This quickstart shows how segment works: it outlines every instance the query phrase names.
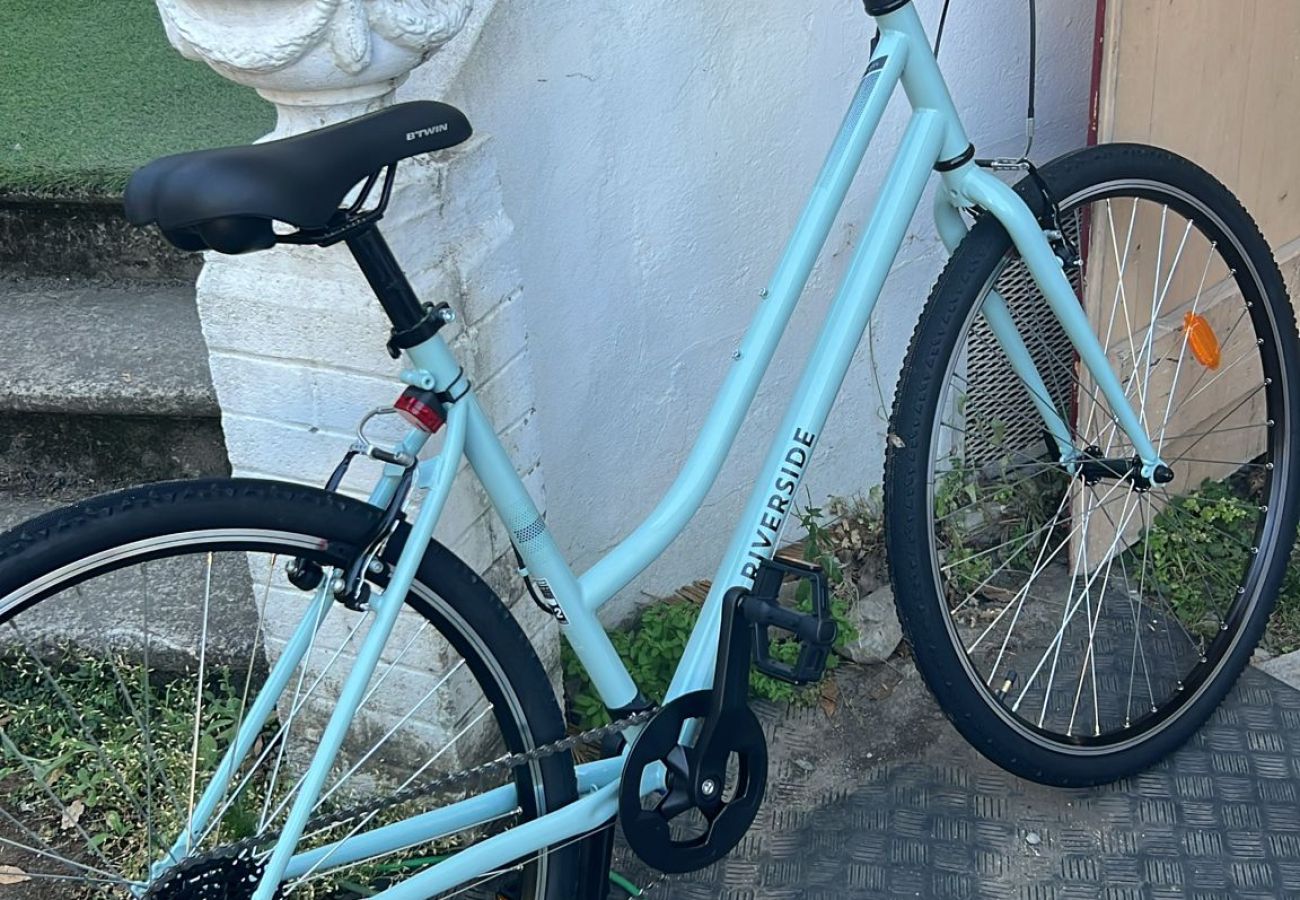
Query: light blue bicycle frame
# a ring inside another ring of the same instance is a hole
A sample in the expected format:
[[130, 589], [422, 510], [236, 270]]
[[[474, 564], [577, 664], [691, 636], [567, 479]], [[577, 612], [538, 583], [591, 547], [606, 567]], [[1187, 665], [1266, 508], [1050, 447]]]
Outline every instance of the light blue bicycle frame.
[[[563, 634], [586, 667], [604, 703], [612, 709], [627, 707], [639, 693], [594, 613], [657, 558], [681, 532], [715, 482], [894, 90], [901, 84], [914, 110], [879, 198], [722, 562], [666, 698], [711, 687], [723, 597], [732, 587], [750, 588], [759, 562], [772, 556], [815, 445], [936, 162], [963, 158], [970, 145], [915, 9], [910, 4], [878, 18], [879, 41], [812, 193], [703, 428], [676, 481], [644, 522], [590, 570], [576, 576], [559, 550], [471, 389], [449, 407], [441, 454], [419, 465], [417, 486], [427, 492], [387, 588], [372, 600], [374, 619], [270, 859], [255, 900], [270, 900], [277, 883], [306, 874], [325, 861], [331, 868], [449, 835], [508, 814], [518, 805], [514, 787], [507, 786], [310, 851], [298, 852], [297, 844], [381, 653], [439, 517], [463, 453], [505, 522], [532, 578], [547, 582], [564, 614]], [[1147, 478], [1161, 462], [1125, 395], [1038, 220], [1010, 187], [969, 161], [943, 172], [935, 213], [943, 241], [954, 247], [967, 230], [960, 211], [981, 208], [1004, 226], [1043, 294], [1139, 454]], [[377, 895], [385, 900], [414, 900], [447, 891], [482, 874], [590, 832], [614, 817], [623, 761], [612, 759], [578, 766], [579, 800], [487, 839]], [[324, 589], [272, 670], [243, 727], [193, 813], [189, 833], [178, 837], [170, 858], [182, 859], [193, 834], [201, 834], [333, 601]], [[1075, 461], [1070, 427], [1046, 398], [1050, 396], [1000, 296], [989, 294], [982, 312], [1062, 451], [1062, 464]], [[461, 368], [440, 336], [408, 351], [411, 367], [402, 377], [420, 387], [446, 389], [461, 376]], [[381, 507], [391, 498], [401, 471], [391, 465], [370, 500]], [[414, 454], [428, 436], [414, 431], [400, 447]], [[646, 792], [662, 786], [647, 778]]]

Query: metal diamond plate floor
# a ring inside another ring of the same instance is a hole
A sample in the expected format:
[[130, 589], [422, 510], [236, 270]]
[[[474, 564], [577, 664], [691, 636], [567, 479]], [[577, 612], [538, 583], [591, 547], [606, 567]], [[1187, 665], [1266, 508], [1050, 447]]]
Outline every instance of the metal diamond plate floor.
[[[816, 719], [835, 720], [816, 709], [790, 716], [771, 707], [760, 710], [779, 762], [757, 827], [731, 856], [710, 869], [659, 883], [648, 895], [659, 900], [839, 900], [851, 898], [1010, 898], [1017, 900], [1137, 900], [1141, 898], [1300, 898], [1300, 693], [1251, 668], [1209, 724], [1173, 757], [1143, 775], [1105, 788], [1066, 791], [1047, 788], [1007, 775], [967, 747], [929, 704], [914, 716], [926, 746], [878, 765], [849, 766], [828, 780], [820, 766], [835, 748], [836, 732]], [[623, 851], [616, 863], [646, 884], [652, 877]], [[925, 707], [928, 697], [910, 704]]]

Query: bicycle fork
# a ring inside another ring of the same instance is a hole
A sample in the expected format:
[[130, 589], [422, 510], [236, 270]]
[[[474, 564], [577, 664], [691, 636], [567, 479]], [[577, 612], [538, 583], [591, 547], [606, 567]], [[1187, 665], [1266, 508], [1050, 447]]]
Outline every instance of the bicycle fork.
[[[959, 170], [944, 176], [945, 190], [936, 197], [934, 213], [939, 234], [950, 251], [954, 250], [968, 231], [958, 209], [978, 207], [992, 215], [1005, 227], [1014, 245], [1087, 370], [1105, 398], [1122, 431], [1129, 437], [1141, 463], [1137, 474], [1148, 482], [1166, 483], [1174, 477], [1145, 430], [1088, 319], [1087, 314], [1036, 216], [1010, 186], [969, 162]], [[1050, 400], [1050, 395], [1001, 295], [990, 289], [980, 309], [990, 329], [1032, 399], [1060, 453], [1059, 462], [1074, 474], [1083, 455], [1073, 440], [1071, 428]]]

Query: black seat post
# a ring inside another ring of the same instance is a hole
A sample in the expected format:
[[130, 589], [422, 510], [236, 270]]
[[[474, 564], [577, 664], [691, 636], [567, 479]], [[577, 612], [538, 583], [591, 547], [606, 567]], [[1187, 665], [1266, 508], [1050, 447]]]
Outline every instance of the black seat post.
[[375, 225], [346, 237], [346, 243], [393, 325], [395, 332], [407, 332], [419, 326], [430, 314], [420, 302], [391, 250]]

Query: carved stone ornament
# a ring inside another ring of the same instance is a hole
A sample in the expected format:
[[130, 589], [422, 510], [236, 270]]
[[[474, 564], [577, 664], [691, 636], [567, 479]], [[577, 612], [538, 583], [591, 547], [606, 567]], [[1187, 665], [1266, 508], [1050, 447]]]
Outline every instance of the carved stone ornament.
[[[349, 117], [384, 104], [409, 72], [462, 30], [472, 10], [474, 0], [155, 0], [171, 43], [187, 58], [203, 61], [229, 80], [255, 88], [280, 109], [281, 119], [277, 135]], [[296, 123], [285, 120], [295, 118], [286, 107], [317, 107], [310, 121]]]

